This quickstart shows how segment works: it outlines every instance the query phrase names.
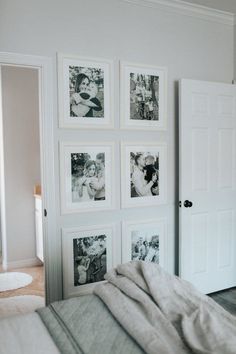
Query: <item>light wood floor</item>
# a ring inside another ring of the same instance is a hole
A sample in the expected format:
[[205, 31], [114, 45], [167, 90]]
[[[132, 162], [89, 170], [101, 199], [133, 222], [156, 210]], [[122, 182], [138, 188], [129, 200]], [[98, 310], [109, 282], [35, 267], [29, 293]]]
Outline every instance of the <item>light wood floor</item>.
[[[14, 270], [10, 270], [10, 272], [21, 272], [29, 274], [33, 277], [33, 279], [32, 283], [25, 287], [19, 289], [8, 291], [0, 292], [0, 298], [4, 298], [9, 297], [23, 295], [36, 295], [40, 296], [45, 297], [44, 282], [44, 267], [42, 266], [38, 266], [34, 267], [20, 268]], [[1, 267], [0, 272], [4, 272]]]

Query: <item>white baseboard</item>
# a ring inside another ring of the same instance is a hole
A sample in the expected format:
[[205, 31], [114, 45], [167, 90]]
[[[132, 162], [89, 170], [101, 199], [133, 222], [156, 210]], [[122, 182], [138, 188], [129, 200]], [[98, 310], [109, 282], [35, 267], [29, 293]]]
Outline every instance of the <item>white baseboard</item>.
[[7, 267], [6, 265], [7, 270], [18, 268], [30, 267], [42, 265], [42, 263], [39, 259], [35, 257], [35, 258], [28, 259], [16, 261], [7, 262]]

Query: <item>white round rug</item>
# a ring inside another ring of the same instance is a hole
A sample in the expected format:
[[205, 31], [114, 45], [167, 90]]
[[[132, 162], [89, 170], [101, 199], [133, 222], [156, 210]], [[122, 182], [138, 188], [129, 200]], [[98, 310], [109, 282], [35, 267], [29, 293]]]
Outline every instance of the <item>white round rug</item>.
[[7, 298], [4, 298], [0, 299], [0, 318], [3, 318], [14, 315], [24, 314], [28, 313], [33, 312], [37, 309], [45, 306], [45, 300], [43, 297], [34, 295], [24, 295], [20, 296], [16, 296]]
[[0, 273], [0, 292], [5, 291], [12, 290], [24, 287], [30, 284], [31, 283], [33, 279], [31, 275], [25, 273], [15, 272], [8, 272], [4, 273]]

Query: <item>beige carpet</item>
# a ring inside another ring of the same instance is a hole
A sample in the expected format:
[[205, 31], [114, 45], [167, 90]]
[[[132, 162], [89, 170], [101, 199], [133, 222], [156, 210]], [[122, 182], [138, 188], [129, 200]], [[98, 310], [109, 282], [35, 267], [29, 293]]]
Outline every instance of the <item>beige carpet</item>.
[[45, 302], [43, 297], [39, 296], [31, 295], [20, 295], [22, 296], [17, 296], [5, 298], [0, 299], [0, 318], [3, 318], [15, 315], [24, 314], [28, 313], [33, 312], [37, 309], [45, 306]]

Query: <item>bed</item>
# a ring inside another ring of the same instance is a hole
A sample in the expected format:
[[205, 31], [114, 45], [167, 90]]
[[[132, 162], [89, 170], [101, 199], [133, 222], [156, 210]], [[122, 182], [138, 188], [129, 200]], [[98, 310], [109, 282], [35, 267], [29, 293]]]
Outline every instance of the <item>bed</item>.
[[210, 298], [198, 292], [189, 283], [169, 274], [156, 264], [139, 261], [134, 261], [119, 266], [106, 274], [106, 283], [99, 284], [94, 288], [94, 293], [54, 303], [29, 315], [8, 318], [0, 321], [0, 354], [9, 354], [48, 353], [83, 354], [139, 354], [143, 353], [154, 354], [184, 354], [188, 353], [207, 354], [236, 354], [236, 318], [227, 312]]

